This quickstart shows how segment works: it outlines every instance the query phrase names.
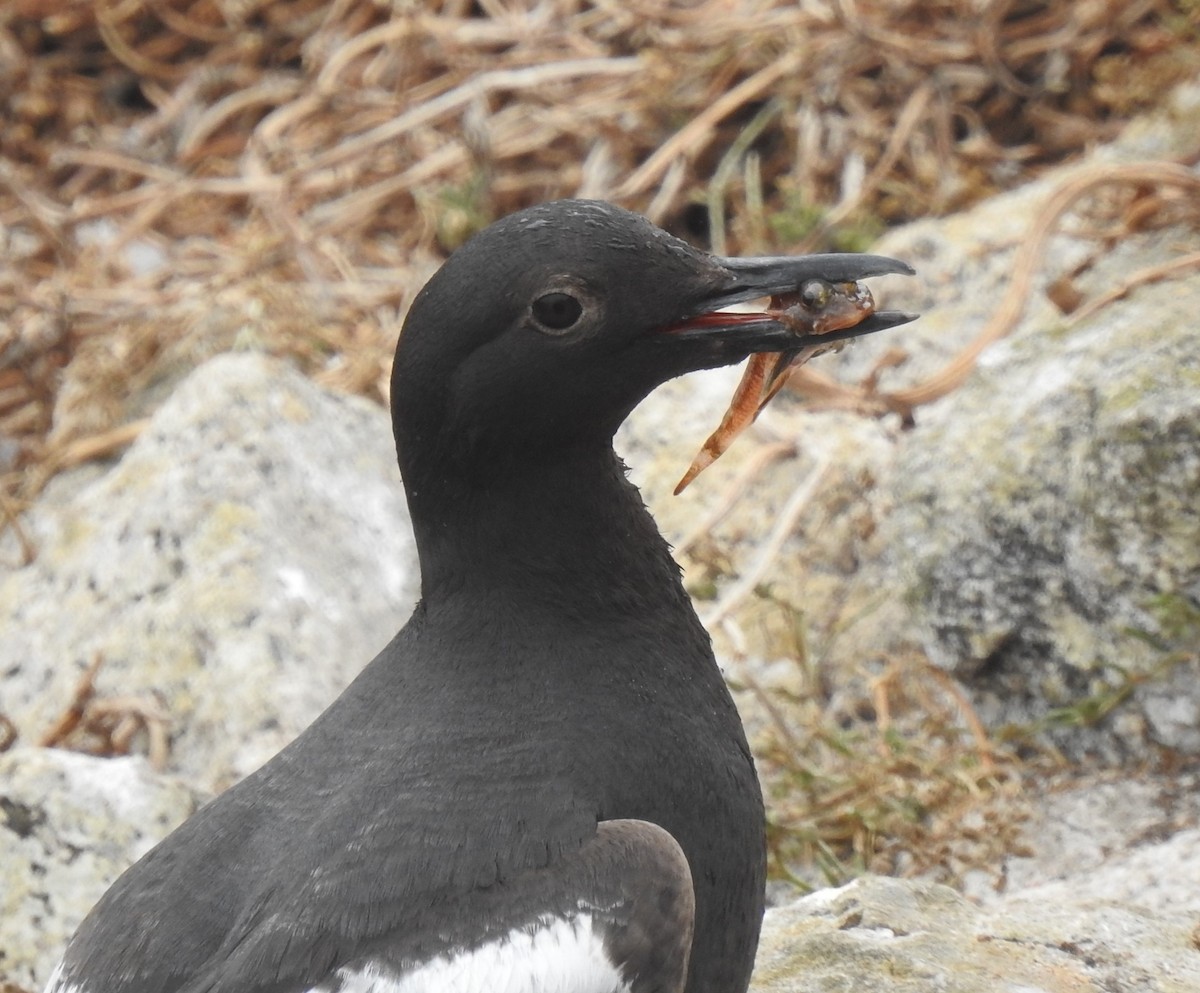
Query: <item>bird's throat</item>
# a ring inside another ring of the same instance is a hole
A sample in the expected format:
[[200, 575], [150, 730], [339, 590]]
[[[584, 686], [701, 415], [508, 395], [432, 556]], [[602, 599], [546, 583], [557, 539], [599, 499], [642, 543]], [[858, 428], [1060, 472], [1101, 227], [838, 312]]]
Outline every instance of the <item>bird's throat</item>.
[[406, 480], [421, 566], [423, 598], [428, 603], [448, 598], [501, 599], [508, 610], [551, 611], [563, 617], [578, 613], [590, 619], [629, 618], [642, 611], [683, 610], [694, 623], [694, 616], [669, 549], [617, 456], [607, 444], [602, 451], [578, 451], [542, 460], [524, 470], [466, 484], [452, 474], [424, 473], [420, 479]]

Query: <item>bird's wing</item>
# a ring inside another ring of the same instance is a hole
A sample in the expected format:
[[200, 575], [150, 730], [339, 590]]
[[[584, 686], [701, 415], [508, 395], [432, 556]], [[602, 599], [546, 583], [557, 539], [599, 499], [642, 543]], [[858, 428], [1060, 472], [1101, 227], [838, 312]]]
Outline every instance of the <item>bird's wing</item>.
[[[525, 993], [676, 993], [684, 988], [692, 937], [694, 901], [690, 870], [682, 849], [666, 830], [640, 820], [603, 821], [584, 846], [547, 864], [434, 903], [407, 916], [403, 927], [364, 936], [353, 951], [321, 931], [301, 907], [290, 910], [271, 899], [272, 913], [259, 919], [181, 993]], [[292, 961], [304, 962], [309, 979], [298, 987]]]
[[[115, 882], [76, 932], [47, 993], [291, 993], [310, 989], [382, 936], [414, 934], [441, 926], [439, 915], [455, 901], [575, 854], [595, 835], [600, 803], [579, 786], [571, 757], [534, 734], [514, 736], [502, 744], [486, 713], [486, 691], [470, 684], [468, 693], [433, 694], [411, 680], [400, 694], [380, 692], [381, 675], [400, 652], [389, 648], [315, 724], [264, 767], [211, 802]], [[513, 777], [514, 768], [533, 771]], [[385, 713], [367, 712], [376, 703]]]

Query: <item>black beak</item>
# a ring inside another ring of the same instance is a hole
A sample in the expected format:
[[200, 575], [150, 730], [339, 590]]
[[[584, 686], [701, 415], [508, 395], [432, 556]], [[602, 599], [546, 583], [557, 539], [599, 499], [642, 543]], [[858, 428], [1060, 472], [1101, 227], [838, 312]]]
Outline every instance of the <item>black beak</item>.
[[836, 253], [802, 256], [754, 257], [714, 257], [715, 261], [730, 275], [732, 284], [726, 294], [726, 303], [732, 303], [796, 289], [807, 279], [821, 279], [831, 282], [851, 282], [887, 274], [915, 275], [915, 270], [907, 263], [889, 257], [852, 253]]
[[809, 280], [817, 279], [832, 283], [850, 283], [875, 276], [890, 274], [914, 275], [914, 268], [899, 260], [883, 256], [849, 253], [750, 258], [713, 257], [722, 275], [713, 291], [698, 302], [697, 310], [664, 330], [680, 340], [702, 339], [743, 354], [767, 351], [792, 351], [812, 345], [827, 344], [898, 326], [915, 320], [918, 315], [899, 311], [873, 312], [852, 326], [821, 334], [803, 335], [768, 312], [744, 313], [725, 312], [723, 308], [759, 298], [796, 293]]

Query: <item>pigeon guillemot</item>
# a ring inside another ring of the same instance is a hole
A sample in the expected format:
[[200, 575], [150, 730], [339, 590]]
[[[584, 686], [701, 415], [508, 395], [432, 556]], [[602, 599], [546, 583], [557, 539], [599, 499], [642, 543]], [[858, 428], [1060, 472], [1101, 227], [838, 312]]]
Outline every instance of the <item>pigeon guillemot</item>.
[[[409, 622], [322, 716], [265, 766], [208, 804], [125, 873], [81, 924], [47, 988], [50, 993], [539, 993], [620, 993], [626, 991], [738, 993], [747, 987], [763, 912], [765, 857], [763, 804], [743, 728], [667, 547], [610, 444], [618, 425], [654, 387], [675, 376], [807, 344], [771, 314], [713, 316], [727, 305], [794, 290], [809, 278], [848, 280], [911, 269], [895, 260], [861, 254], [736, 260], [706, 255], [626, 210], [595, 201], [561, 201], [530, 208], [495, 223], [454, 253], [414, 300], [398, 345], [392, 381], [393, 424], [419, 552], [423, 595]], [[906, 315], [875, 314], [842, 337], [900, 324]]]

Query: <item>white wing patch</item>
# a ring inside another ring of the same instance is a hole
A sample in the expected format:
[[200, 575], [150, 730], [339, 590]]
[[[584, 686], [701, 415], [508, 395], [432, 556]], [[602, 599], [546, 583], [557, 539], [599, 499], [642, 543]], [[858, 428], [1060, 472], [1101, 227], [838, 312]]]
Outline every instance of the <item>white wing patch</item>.
[[[532, 930], [516, 930], [476, 948], [451, 955], [439, 956], [398, 975], [372, 964], [338, 970], [335, 982], [323, 983], [308, 993], [454, 993], [629, 993], [629, 988], [608, 956], [590, 914], [580, 914], [571, 919], [557, 918], [544, 920]], [[61, 961], [49, 978], [43, 993], [83, 993], [82, 985], [65, 981]]]
[[397, 976], [370, 963], [360, 968], [343, 968], [336, 973], [339, 983], [324, 984], [309, 993], [326, 993], [333, 988], [339, 993], [628, 993], [629, 989], [604, 949], [602, 937], [596, 932], [591, 915], [581, 914], [572, 919], [553, 918], [541, 922], [535, 929], [514, 931], [474, 949], [437, 957]]

